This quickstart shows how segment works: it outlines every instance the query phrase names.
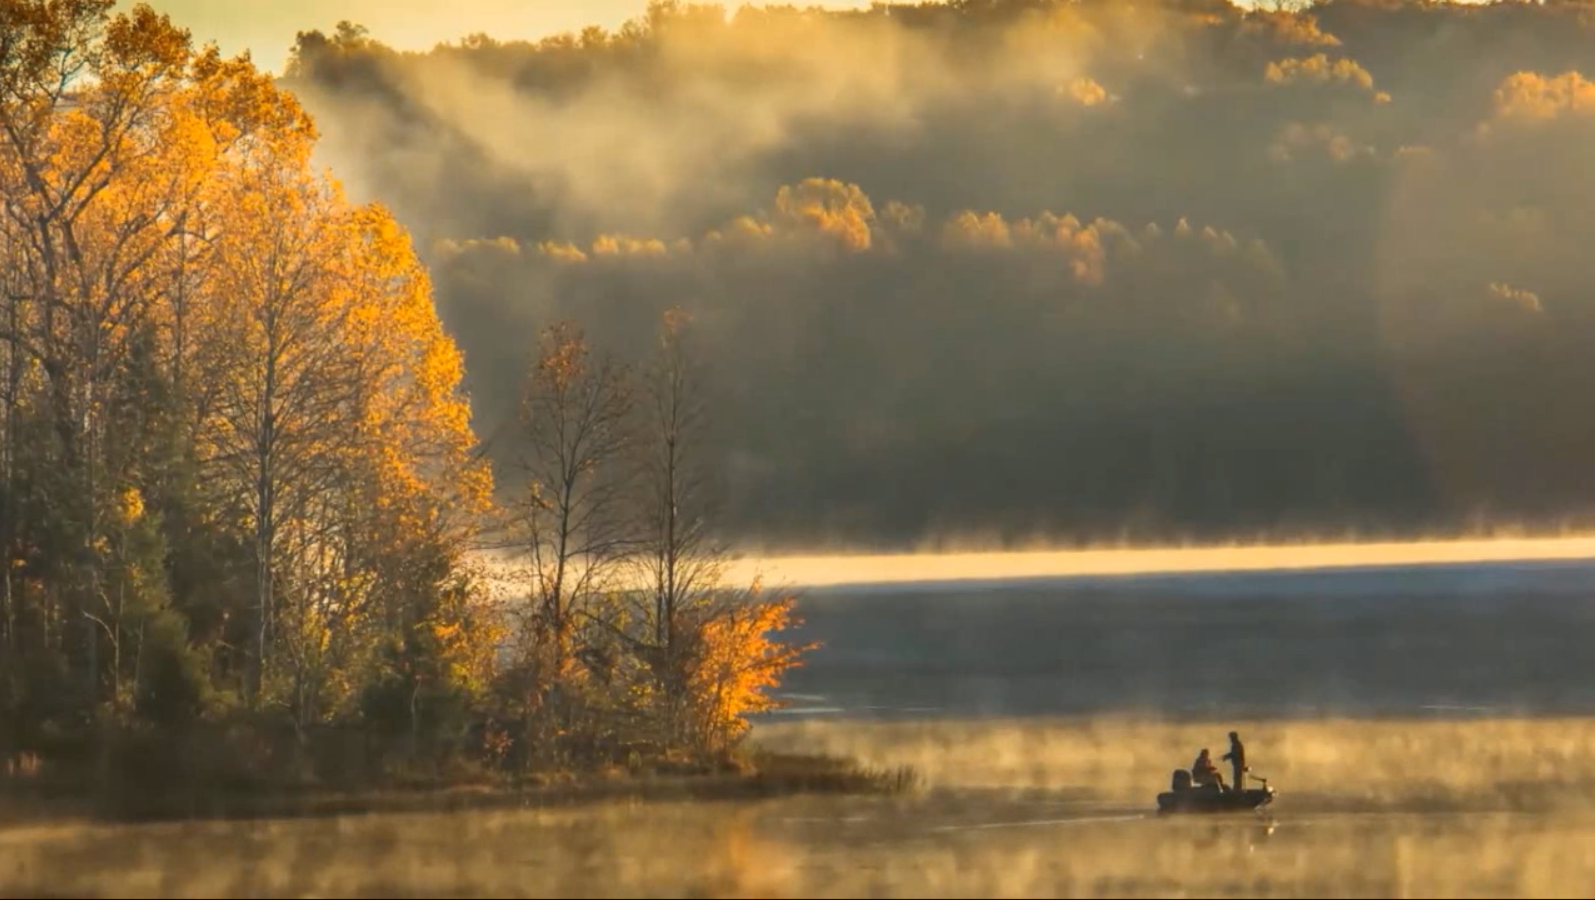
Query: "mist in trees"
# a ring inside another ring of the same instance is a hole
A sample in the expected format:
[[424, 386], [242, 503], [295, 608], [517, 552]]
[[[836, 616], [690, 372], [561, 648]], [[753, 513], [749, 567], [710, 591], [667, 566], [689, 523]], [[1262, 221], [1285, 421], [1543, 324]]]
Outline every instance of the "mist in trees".
[[[501, 514], [462, 383], [465, 359], [436, 314], [430, 275], [386, 205], [356, 202], [313, 160], [319, 129], [297, 100], [244, 57], [226, 59], [144, 4], [113, 15], [111, 0], [0, 0], [0, 553], [0, 752], [41, 754], [54, 764], [98, 760], [101, 775], [142, 759], [135, 781], [157, 790], [167, 777], [266, 780], [376, 778], [389, 763], [435, 768], [457, 760], [605, 764], [595, 742], [632, 756], [725, 751], [743, 714], [768, 700], [759, 692], [801, 649], [779, 647], [767, 631], [785, 626], [790, 600], [757, 598], [713, 616], [637, 631], [613, 610], [631, 595], [592, 574], [653, 544], [627, 521], [653, 523], [658, 490], [635, 495], [589, 475], [631, 452], [612, 438], [632, 426], [607, 374], [591, 377], [582, 345], [556, 333], [526, 395], [536, 490], [515, 507], [537, 575], [526, 598], [500, 596], [479, 552], [493, 540]], [[639, 672], [659, 633], [687, 677], [619, 679], [623, 650]], [[562, 696], [558, 721], [536, 718], [548, 685], [586, 688], [596, 671], [619, 693]], [[715, 724], [664, 732], [649, 690]], [[687, 596], [673, 588], [665, 608], [677, 609]]]
[[511, 44], [476, 34], [426, 53], [394, 53], [353, 22], [302, 34], [283, 79], [221, 55], [142, 5], [113, 16], [111, 0], [0, 0], [0, 703], [7, 751], [114, 745], [94, 735], [212, 734], [224, 750], [189, 756], [257, 773], [320, 753], [319, 734], [353, 735], [362, 759], [487, 754], [521, 766], [635, 758], [728, 742], [802, 650], [775, 639], [794, 611], [789, 598], [722, 582], [735, 550], [915, 545], [945, 537], [1094, 542], [1447, 533], [1485, 525], [1581, 524], [1592, 504], [1589, 336], [1595, 335], [1582, 242], [1595, 185], [1588, 155], [1595, 18], [1587, 5], [1346, 0], [1251, 10], [1219, 1], [990, 0], [833, 11], [654, 3], [627, 27]]
[[1580, 239], [1595, 181], [1581, 145], [1590, 135], [1587, 73], [1595, 69], [1595, 17], [1586, 3], [1457, 3], [1357, 0], [1240, 7], [1220, 0], [880, 3], [862, 11], [652, 3], [630, 25], [519, 43], [469, 35], [425, 53], [396, 53], [353, 28], [304, 32], [284, 79], [326, 127], [325, 151], [359, 194], [383, 198], [412, 229], [437, 280], [439, 313], [466, 353], [471, 400], [506, 497], [522, 488], [515, 464], [520, 379], [537, 331], [553, 320], [579, 321], [594, 343], [640, 359], [663, 309], [692, 313], [711, 408], [704, 467], [727, 479], [715, 534], [756, 550], [917, 546], [944, 538], [1101, 542], [1435, 535], [1488, 527], [1582, 525], [1595, 495], [1585, 460], [1595, 448], [1584, 346], [1592, 333]]

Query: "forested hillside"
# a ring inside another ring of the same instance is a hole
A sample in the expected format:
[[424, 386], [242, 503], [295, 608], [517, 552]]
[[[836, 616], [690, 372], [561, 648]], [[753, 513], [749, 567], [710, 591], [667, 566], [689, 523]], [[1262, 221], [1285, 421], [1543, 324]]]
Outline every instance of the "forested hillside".
[[425, 53], [397, 53], [353, 25], [302, 34], [284, 81], [324, 129], [322, 151], [358, 196], [380, 198], [412, 232], [436, 280], [441, 317], [464, 351], [477, 430], [490, 444], [501, 491], [517, 491], [518, 396], [538, 330], [564, 317], [580, 321], [595, 345], [636, 360], [652, 345], [660, 312], [679, 305], [695, 316], [715, 418], [710, 451], [724, 506], [723, 532], [751, 547], [906, 546], [937, 537], [1162, 541], [1451, 533], [1492, 525], [1549, 527], [1586, 521], [1592, 502], [1591, 274], [1583, 262], [1595, 172], [1584, 146], [1595, 133], [1595, 5], [1577, 1], [1476, 4], [1365, 0], [1235, 6], [1220, 0], [963, 0], [844, 11], [655, 3], [617, 33], [595, 28], [525, 44], [467, 35]]

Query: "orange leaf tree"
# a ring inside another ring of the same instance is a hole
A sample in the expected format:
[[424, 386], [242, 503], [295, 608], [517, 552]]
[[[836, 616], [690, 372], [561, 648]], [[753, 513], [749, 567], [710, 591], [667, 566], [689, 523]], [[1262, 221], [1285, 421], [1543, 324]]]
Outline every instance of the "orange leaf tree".
[[802, 623], [794, 612], [795, 598], [790, 595], [766, 596], [757, 581], [749, 590], [712, 609], [689, 633], [686, 658], [694, 740], [700, 749], [712, 752], [726, 749], [746, 732], [749, 724], [746, 716], [779, 707], [779, 701], [767, 691], [778, 686], [785, 672], [801, 664], [801, 656], [819, 644], [786, 642], [776, 635]]

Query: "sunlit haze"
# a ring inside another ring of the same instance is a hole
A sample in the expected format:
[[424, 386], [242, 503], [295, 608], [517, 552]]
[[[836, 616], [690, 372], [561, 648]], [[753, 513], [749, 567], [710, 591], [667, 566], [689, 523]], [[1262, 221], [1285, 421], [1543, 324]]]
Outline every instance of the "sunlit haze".
[[1595, 882], [1595, 269], [1595, 0], [0, 0], [0, 896], [1213, 896], [1569, 896]]
[[[365, 26], [373, 38], [401, 50], [425, 50], [481, 31], [499, 40], [534, 40], [595, 25], [612, 30], [647, 12], [646, 0], [363, 0], [152, 0], [150, 5], [192, 32], [196, 45], [214, 41], [228, 56], [248, 49], [261, 68], [280, 73], [298, 32], [318, 28], [329, 33], [342, 19]], [[870, 0], [828, 0], [797, 5], [836, 8], [867, 7]], [[119, 9], [132, 6], [130, 0], [120, 0]]]

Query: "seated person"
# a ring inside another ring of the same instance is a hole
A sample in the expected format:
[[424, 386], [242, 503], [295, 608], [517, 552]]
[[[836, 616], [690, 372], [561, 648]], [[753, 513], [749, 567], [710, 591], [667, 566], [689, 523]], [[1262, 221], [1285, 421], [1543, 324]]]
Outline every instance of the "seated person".
[[1194, 787], [1203, 787], [1212, 785], [1222, 792], [1225, 788], [1222, 776], [1210, 757], [1210, 751], [1204, 747], [1191, 767], [1192, 783]]

